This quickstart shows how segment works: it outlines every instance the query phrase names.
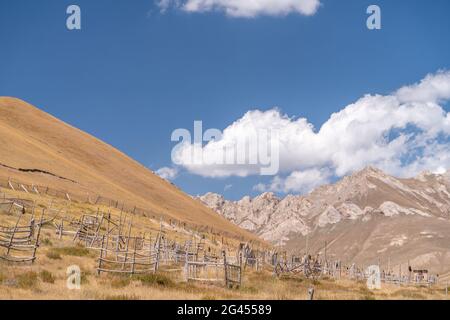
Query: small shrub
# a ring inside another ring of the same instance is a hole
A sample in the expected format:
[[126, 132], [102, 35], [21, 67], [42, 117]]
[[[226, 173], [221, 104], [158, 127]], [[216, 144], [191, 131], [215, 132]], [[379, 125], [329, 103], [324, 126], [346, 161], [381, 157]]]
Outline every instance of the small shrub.
[[52, 246], [53, 244], [50, 239], [46, 238], [42, 240], [41, 243], [43, 245], [48, 246]]
[[314, 286], [318, 286], [322, 284], [321, 283], [319, 280], [315, 279], [313, 281], [312, 279], [312, 283]]
[[89, 284], [89, 280], [88, 277], [90, 274], [90, 273], [83, 271], [81, 271], [81, 277], [80, 281], [81, 280], [80, 284], [84, 285]]
[[140, 275], [136, 276], [136, 279], [140, 281], [143, 285], [150, 286], [155, 286], [153, 285], [164, 287], [170, 287], [174, 285], [174, 284], [172, 280], [166, 276], [158, 274], [148, 274], [144, 275]]
[[361, 286], [359, 289], [359, 292], [365, 296], [372, 296], [374, 295], [374, 291], [373, 293], [369, 288], [365, 286]]
[[130, 278], [128, 277], [116, 277], [111, 280], [111, 287], [117, 289], [127, 287], [130, 283]]
[[31, 271], [19, 275], [16, 278], [18, 286], [23, 289], [31, 289], [36, 287], [38, 283], [38, 276], [36, 272], [31, 272]]
[[56, 260], [60, 260], [62, 259], [60, 254], [59, 253], [52, 250], [46, 253], [46, 255], [49, 259]]
[[252, 286], [242, 286], [239, 288], [241, 292], [252, 294], [256, 294], [258, 293], [258, 289]]
[[90, 250], [86, 248], [78, 246], [74, 247], [70, 247], [54, 248], [50, 251], [61, 256], [66, 256], [64, 255], [71, 256], [84, 257], [90, 255]]
[[304, 279], [300, 277], [293, 276], [287, 275], [288, 276], [284, 276], [280, 277], [280, 281], [281, 280], [284, 282], [292, 283], [296, 283], [299, 284], [304, 282]]
[[53, 284], [55, 281], [55, 279], [52, 273], [46, 270], [42, 270], [39, 275], [40, 275], [40, 277], [43, 282]]
[[412, 290], [404, 289], [400, 289], [402, 290], [398, 290], [391, 295], [396, 296], [401, 296], [407, 299], [418, 300], [423, 300], [427, 298], [422, 294], [418, 292], [416, 292]]

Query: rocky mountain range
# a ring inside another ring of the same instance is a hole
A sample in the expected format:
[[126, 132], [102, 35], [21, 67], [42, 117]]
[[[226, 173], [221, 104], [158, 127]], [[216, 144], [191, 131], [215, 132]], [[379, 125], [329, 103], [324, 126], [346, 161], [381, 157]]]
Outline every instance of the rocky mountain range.
[[400, 268], [401, 264], [413, 264], [417, 266], [431, 268], [437, 272], [450, 271], [450, 172], [439, 174], [425, 172], [416, 177], [408, 179], [395, 178], [373, 167], [369, 167], [361, 171], [346, 177], [335, 184], [321, 186], [305, 196], [289, 195], [282, 200], [272, 193], [264, 193], [254, 198], [246, 197], [238, 201], [226, 201], [223, 196], [211, 193], [198, 197], [202, 202], [237, 225], [253, 232], [265, 239], [290, 251], [301, 253], [312, 252], [333, 255], [349, 262], [364, 263], [383, 263]]

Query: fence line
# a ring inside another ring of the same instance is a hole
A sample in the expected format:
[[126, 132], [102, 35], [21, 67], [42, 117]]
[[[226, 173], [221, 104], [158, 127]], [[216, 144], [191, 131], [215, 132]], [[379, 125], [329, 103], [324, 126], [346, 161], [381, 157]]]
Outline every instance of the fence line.
[[[15, 191], [19, 191], [42, 196], [47, 195], [53, 197], [75, 202], [101, 206], [105, 206], [109, 208], [113, 208], [130, 214], [143, 216], [155, 219], [164, 219], [163, 215], [154, 212], [150, 210], [144, 209], [132, 204], [131, 205], [119, 200], [113, 199], [97, 194], [86, 191], [86, 193], [72, 191], [33, 184], [29, 184], [18, 181], [11, 178], [5, 179], [6, 178], [0, 179], [0, 187]], [[212, 227], [199, 225], [192, 223], [187, 223], [177, 219], [165, 217], [166, 222], [171, 226], [181, 228], [187, 231], [204, 232], [211, 233], [209, 234], [222, 236], [222, 244], [225, 244], [223, 237], [224, 236], [245, 241], [243, 237], [230, 233], [226, 231], [218, 230]]]
[[[122, 210], [119, 221], [114, 221], [110, 215], [102, 212], [98, 209], [96, 215], [83, 215], [78, 219], [62, 217], [63, 209], [52, 209], [52, 203], [47, 212], [54, 212], [54, 216], [45, 222], [43, 209], [39, 224], [34, 222], [36, 206], [32, 201], [7, 197], [3, 193], [3, 201], [0, 196], [0, 209], [11, 215], [20, 215], [14, 227], [0, 227], [0, 246], [5, 252], [0, 258], [14, 262], [34, 262], [39, 244], [39, 236], [42, 225], [49, 222], [53, 224], [60, 239], [64, 236], [71, 236], [74, 242], [99, 251], [97, 273], [124, 273], [131, 274], [157, 272], [161, 265], [174, 266], [173, 272], [184, 270], [185, 281], [202, 281], [217, 282], [222, 281], [229, 287], [242, 284], [242, 274], [248, 267], [258, 271], [269, 265], [273, 270], [274, 275], [293, 274], [315, 279], [326, 276], [338, 279], [342, 277], [355, 280], [365, 280], [370, 276], [365, 270], [354, 265], [344, 267], [340, 261], [330, 261], [305, 255], [302, 259], [292, 255], [290, 259], [278, 252], [254, 250], [250, 243], [241, 244], [234, 257], [222, 252], [222, 257], [205, 249], [205, 243], [201, 240], [197, 243], [188, 240], [183, 244], [167, 239], [163, 226], [163, 220], [161, 216], [160, 229], [155, 239], [145, 237], [131, 237], [131, 222], [128, 226], [128, 234], [125, 230], [126, 217], [122, 220], [122, 213], [128, 213]], [[437, 282], [436, 276], [428, 274], [428, 270], [410, 270], [408, 275], [395, 275], [391, 271], [381, 272], [381, 281], [395, 284], [432, 285]], [[50, 189], [39, 186], [20, 184], [9, 179], [6, 184], [8, 188], [28, 193], [33, 192], [40, 195], [51, 193]], [[33, 226], [20, 226], [19, 223], [22, 215], [27, 212], [31, 213]], [[29, 252], [29, 255], [15, 256], [11, 255], [11, 251]], [[60, 192], [69, 202], [75, 198], [67, 192]], [[32, 237], [37, 229], [37, 237]]]
[[20, 223], [22, 215], [18, 217], [14, 227], [6, 226], [0, 226], [0, 259], [15, 263], [34, 262], [36, 258], [36, 253], [39, 246], [39, 241], [41, 229], [43, 222], [45, 210], [43, 210], [39, 221], [36, 225], [34, 216], [31, 217], [29, 224], [25, 226], [21, 226]]
[[[331, 261], [323, 259], [320, 259], [319, 255], [313, 257], [310, 255], [306, 255], [301, 258], [292, 255], [290, 260], [285, 255], [281, 257], [277, 254], [273, 255], [273, 274], [279, 277], [286, 274], [301, 274], [307, 278], [316, 279], [323, 277], [330, 277], [336, 279], [344, 278], [357, 281], [365, 281], [374, 275], [364, 268], [355, 264], [349, 265], [343, 265], [340, 260]], [[438, 280], [437, 276], [429, 274], [427, 270], [415, 270], [409, 267], [408, 274], [402, 274], [400, 270], [398, 275], [390, 270], [380, 270], [380, 282], [399, 285], [430, 286], [437, 284]]]

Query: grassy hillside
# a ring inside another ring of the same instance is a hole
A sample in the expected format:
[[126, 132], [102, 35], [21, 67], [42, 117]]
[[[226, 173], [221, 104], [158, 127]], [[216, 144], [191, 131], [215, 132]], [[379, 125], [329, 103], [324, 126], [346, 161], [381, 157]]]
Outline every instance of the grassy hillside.
[[257, 240], [255, 236], [242, 230], [218, 215], [129, 157], [111, 146], [63, 122], [25, 102], [15, 98], [0, 97], [0, 178], [6, 179], [10, 177], [24, 183], [41, 185], [63, 190], [86, 197], [90, 194], [97, 195], [125, 202], [144, 209], [156, 216], [164, 216], [188, 223], [205, 226], [243, 238]]

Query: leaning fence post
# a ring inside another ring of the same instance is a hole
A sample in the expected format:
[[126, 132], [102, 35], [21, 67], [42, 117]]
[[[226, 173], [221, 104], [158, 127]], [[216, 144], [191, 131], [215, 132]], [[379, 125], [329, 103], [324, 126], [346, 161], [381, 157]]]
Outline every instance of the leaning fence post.
[[227, 288], [228, 286], [228, 272], [227, 267], [226, 252], [224, 249], [222, 253], [223, 255], [224, 266], [224, 270], [225, 284]]
[[102, 261], [104, 256], [103, 252], [104, 254], [104, 245], [105, 235], [103, 235], [102, 238], [102, 243], [100, 253], [99, 261], [97, 271], [97, 275], [100, 275], [101, 273]]
[[134, 248], [132, 260], [132, 267], [131, 274], [133, 275], [135, 271], [135, 264], [136, 256], [137, 242], [137, 238], [135, 238]]
[[45, 209], [42, 209], [42, 213], [41, 215], [38, 229], [35, 242], [34, 250], [33, 251], [32, 262], [33, 264], [36, 258], [36, 253], [37, 249], [39, 246], [39, 241], [41, 230], [43, 224], [43, 220], [45, 212]]
[[445, 292], [445, 293], [448, 298], [448, 280], [446, 283]]
[[64, 217], [61, 222], [61, 224], [59, 230], [59, 239], [62, 239], [64, 226]]
[[186, 247], [185, 258], [185, 264], [184, 271], [185, 277], [185, 281], [188, 282], [189, 278], [189, 262], [188, 253], [189, 253], [187, 248]]
[[242, 280], [243, 264], [243, 256], [242, 249], [239, 253], [239, 276], [238, 274], [239, 286], [243, 285], [242, 284]]
[[314, 295], [315, 291], [314, 287], [310, 287], [308, 290], [308, 300], [312, 300], [314, 299]]
[[157, 239], [157, 244], [156, 259], [154, 267], [154, 273], [156, 273], [159, 267], [160, 251], [160, 245], [161, 235], [160, 233]]
[[17, 228], [22, 216], [20, 215], [16, 223], [12, 233], [10, 237], [9, 243], [7, 249], [6, 255], [8, 256], [14, 240], [15, 234], [17, 232]]

